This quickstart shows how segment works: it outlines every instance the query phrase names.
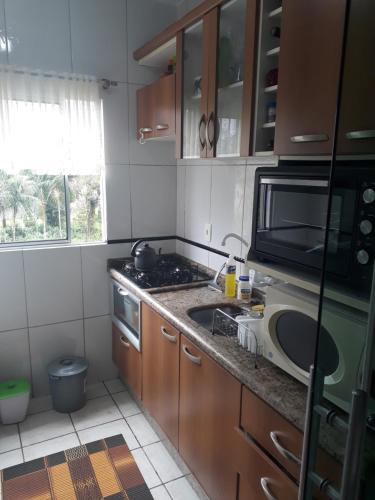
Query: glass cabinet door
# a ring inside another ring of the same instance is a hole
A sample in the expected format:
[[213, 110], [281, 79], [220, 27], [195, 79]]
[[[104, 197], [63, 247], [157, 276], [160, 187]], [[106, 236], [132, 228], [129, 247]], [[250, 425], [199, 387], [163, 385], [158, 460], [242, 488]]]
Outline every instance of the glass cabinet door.
[[[216, 100], [217, 104], [216, 135], [216, 157], [225, 157], [240, 156], [241, 136], [241, 127], [243, 106], [245, 25], [247, 6], [247, 0], [232, 0], [220, 7], [217, 61], [217, 95]], [[210, 116], [208, 119], [210, 127]]]
[[203, 70], [202, 66], [203, 56], [203, 21], [199, 21], [184, 32], [183, 47], [183, 81], [182, 126], [183, 139], [182, 144], [183, 158], [199, 158], [205, 147], [205, 137], [206, 117], [202, 109]]

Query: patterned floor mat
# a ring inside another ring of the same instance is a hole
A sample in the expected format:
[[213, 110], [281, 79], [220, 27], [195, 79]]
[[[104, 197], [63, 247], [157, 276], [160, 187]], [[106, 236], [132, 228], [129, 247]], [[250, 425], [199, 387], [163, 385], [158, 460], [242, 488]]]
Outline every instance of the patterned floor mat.
[[122, 435], [118, 435], [100, 440], [11, 467], [1, 470], [1, 481], [4, 500], [77, 500], [95, 500], [99, 499], [114, 500], [152, 500], [152, 496]]

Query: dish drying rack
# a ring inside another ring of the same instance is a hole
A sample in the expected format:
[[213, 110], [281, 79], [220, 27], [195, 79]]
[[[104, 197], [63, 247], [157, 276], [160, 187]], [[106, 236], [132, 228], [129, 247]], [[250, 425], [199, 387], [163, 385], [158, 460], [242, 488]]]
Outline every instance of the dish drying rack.
[[[247, 350], [252, 358], [254, 359], [255, 367], [257, 367], [257, 362], [260, 351], [259, 343], [256, 335], [252, 328], [248, 326], [250, 322], [246, 322], [246, 317], [242, 320], [236, 321], [236, 317], [240, 315], [232, 316], [226, 313], [219, 308], [214, 311], [212, 326], [212, 334], [228, 337], [234, 340], [242, 347]], [[259, 316], [255, 317], [249, 314], [247, 319], [255, 318], [259, 318]]]

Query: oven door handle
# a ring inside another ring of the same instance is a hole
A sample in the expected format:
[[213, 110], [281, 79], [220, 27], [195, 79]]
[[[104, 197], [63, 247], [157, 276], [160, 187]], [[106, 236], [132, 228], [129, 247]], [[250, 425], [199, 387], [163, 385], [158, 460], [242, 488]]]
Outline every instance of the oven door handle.
[[120, 287], [119, 288], [118, 286], [117, 291], [119, 294], [120, 295], [124, 297], [125, 297], [129, 296], [129, 292], [128, 292]]

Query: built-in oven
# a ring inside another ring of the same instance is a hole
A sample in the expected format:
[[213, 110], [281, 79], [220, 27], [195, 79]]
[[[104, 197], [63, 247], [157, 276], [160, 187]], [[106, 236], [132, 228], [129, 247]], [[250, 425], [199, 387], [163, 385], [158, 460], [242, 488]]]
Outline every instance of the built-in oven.
[[124, 335], [134, 346], [137, 350], [141, 351], [141, 338], [140, 315], [140, 300], [122, 285], [112, 279], [111, 284], [112, 321]]
[[329, 167], [306, 165], [294, 167], [258, 168], [255, 177], [252, 237], [252, 242], [248, 258], [271, 261], [317, 273], [321, 270], [326, 237], [327, 215], [329, 215], [329, 230], [327, 241], [326, 276], [332, 282], [346, 283], [348, 287], [361, 288], [364, 293], [368, 293], [371, 282], [375, 250], [375, 167], [366, 161], [358, 162], [343, 161], [335, 163], [335, 170], [330, 206], [328, 206], [329, 178]]

